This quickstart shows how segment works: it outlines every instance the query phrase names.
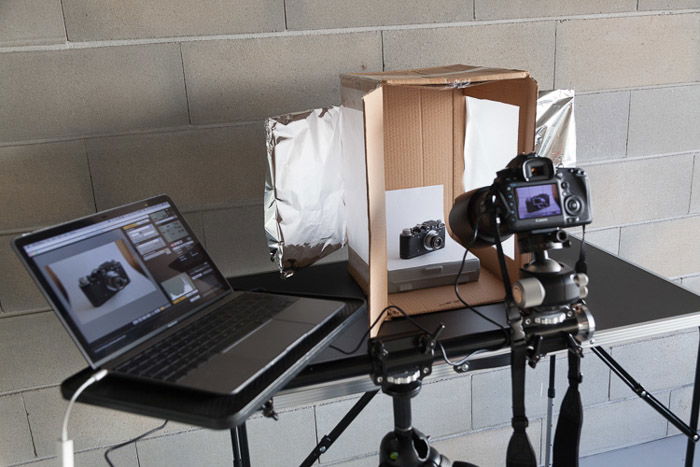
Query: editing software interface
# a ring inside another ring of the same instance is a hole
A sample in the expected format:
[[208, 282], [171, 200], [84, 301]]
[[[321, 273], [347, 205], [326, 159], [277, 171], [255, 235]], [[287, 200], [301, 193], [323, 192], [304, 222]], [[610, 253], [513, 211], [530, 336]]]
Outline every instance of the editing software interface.
[[24, 250], [34, 260], [44, 278], [84, 337], [95, 359], [120, 349], [160, 327], [186, 315], [204, 303], [226, 293], [230, 288], [202, 247], [173, 207], [168, 202], [164, 202], [27, 245]]

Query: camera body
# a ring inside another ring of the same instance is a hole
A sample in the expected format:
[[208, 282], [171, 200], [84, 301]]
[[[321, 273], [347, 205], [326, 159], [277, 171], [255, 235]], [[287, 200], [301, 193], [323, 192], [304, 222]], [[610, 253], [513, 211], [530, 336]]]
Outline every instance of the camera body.
[[580, 168], [554, 168], [550, 159], [530, 154], [516, 157], [504, 170], [498, 172], [494, 184], [501, 198], [505, 212], [503, 218], [507, 232], [512, 233], [571, 227], [588, 224], [593, 220], [590, 204], [590, 192], [587, 174]]
[[88, 275], [79, 279], [79, 286], [90, 302], [95, 307], [99, 307], [118, 292], [127, 286], [130, 282], [129, 278], [120, 262], [115, 260], [111, 260], [102, 263], [99, 267], [95, 269]]
[[411, 228], [403, 229], [400, 235], [400, 257], [403, 259], [409, 259], [426, 254], [432, 251], [444, 248], [445, 244], [445, 224], [440, 220], [428, 220]]

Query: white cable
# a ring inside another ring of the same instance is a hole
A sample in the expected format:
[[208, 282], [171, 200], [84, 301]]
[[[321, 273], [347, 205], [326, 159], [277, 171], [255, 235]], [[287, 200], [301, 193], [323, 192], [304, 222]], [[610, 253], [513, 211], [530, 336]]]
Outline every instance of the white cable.
[[107, 369], [101, 369], [94, 374], [83, 383], [75, 392], [71, 398], [67, 407], [63, 421], [61, 437], [57, 443], [57, 453], [61, 461], [61, 465], [64, 467], [73, 467], [73, 441], [68, 439], [67, 430], [68, 422], [72, 407], [79, 396], [87, 387], [104, 378], [107, 374]]

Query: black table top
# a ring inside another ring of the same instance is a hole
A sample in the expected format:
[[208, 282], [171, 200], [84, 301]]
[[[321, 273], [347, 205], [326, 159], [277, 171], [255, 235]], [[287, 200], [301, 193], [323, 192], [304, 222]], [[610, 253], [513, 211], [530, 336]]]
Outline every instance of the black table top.
[[[621, 330], [650, 329], [663, 329], [663, 323], [677, 322], [676, 328], [700, 326], [700, 296], [601, 250], [586, 245], [590, 295], [586, 301], [596, 320], [596, 337], [613, 336]], [[235, 414], [242, 409], [235, 396], [219, 396], [108, 376], [102, 381], [88, 388], [80, 399], [84, 402], [150, 416], [169, 419], [216, 429], [231, 427], [243, 420]], [[362, 292], [349, 275], [345, 263], [331, 263], [298, 271], [291, 279], [281, 279], [277, 272], [230, 278], [231, 285], [238, 290], [263, 290], [275, 292], [363, 298]], [[423, 314], [414, 318], [428, 329], [434, 329], [440, 322], [446, 325], [440, 341], [467, 343], [462, 349], [497, 348], [505, 344], [503, 333], [498, 328], [466, 309]], [[318, 355], [287, 387], [292, 387], [335, 381], [341, 378], [367, 374], [370, 368], [364, 345], [355, 354], [348, 356], [329, 348]], [[353, 349], [366, 332], [370, 319], [361, 315], [332, 342], [343, 349]], [[402, 318], [383, 323], [379, 336], [385, 336], [412, 330], [414, 325]], [[92, 373], [87, 369], [65, 380], [61, 387], [64, 397], [68, 396]], [[505, 326], [503, 303], [479, 306], [479, 311]], [[551, 256], [572, 266], [578, 257], [578, 241], [572, 248], [553, 252]], [[489, 364], [496, 367], [507, 363], [502, 358]]]

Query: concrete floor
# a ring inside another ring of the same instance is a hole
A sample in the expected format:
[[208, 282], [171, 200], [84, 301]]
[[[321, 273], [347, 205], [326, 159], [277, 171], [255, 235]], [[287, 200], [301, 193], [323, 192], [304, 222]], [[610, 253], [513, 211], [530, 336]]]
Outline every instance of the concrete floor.
[[[639, 445], [582, 458], [580, 462], [580, 467], [624, 467], [628, 466], [641, 467], [683, 467], [685, 460], [686, 440], [684, 436], [679, 435]], [[696, 446], [696, 452], [693, 467], [700, 467], [700, 446]]]

